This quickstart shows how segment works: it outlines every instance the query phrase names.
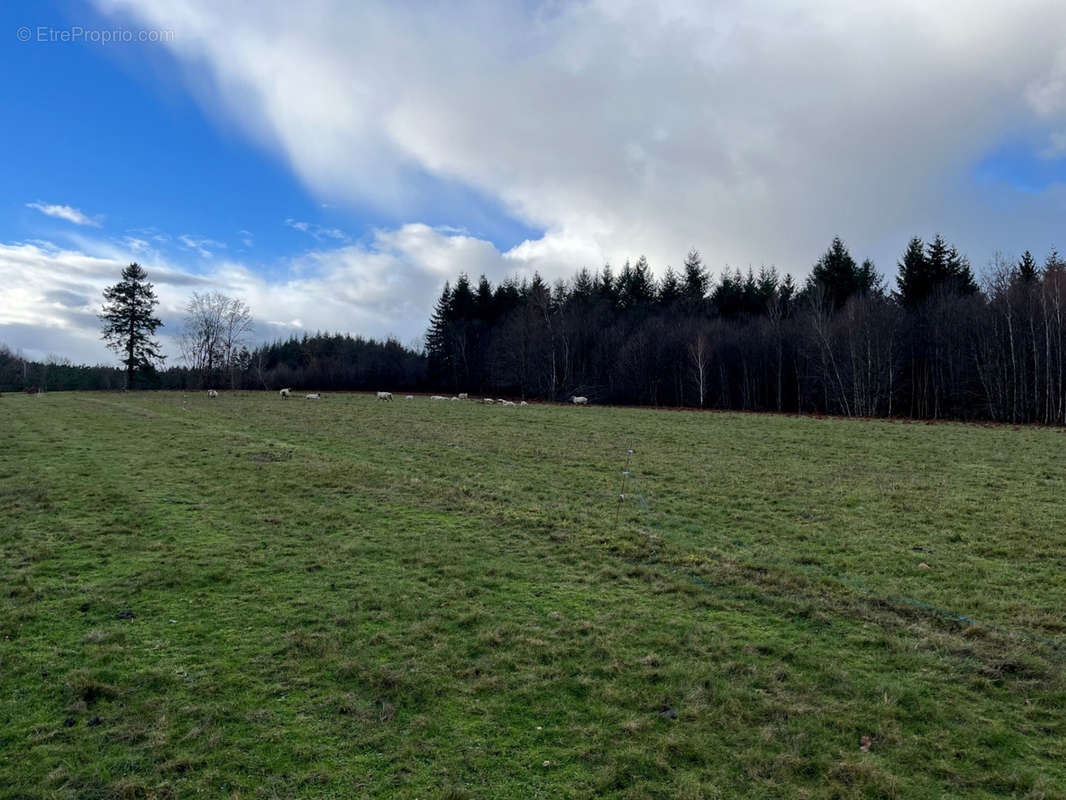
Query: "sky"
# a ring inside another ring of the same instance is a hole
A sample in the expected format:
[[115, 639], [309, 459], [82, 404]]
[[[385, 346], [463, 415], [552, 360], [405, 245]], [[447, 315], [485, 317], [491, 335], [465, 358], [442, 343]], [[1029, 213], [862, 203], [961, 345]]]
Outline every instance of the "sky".
[[909, 237], [943, 234], [981, 271], [997, 251], [1008, 258], [1066, 245], [1066, 17], [1058, 1], [763, 0], [759, 2], [431, 2], [427, 0], [263, 2], [205, 0], [0, 3], [0, 93], [8, 112], [0, 131], [0, 342], [35, 359], [57, 354], [90, 364], [115, 362], [100, 340], [97, 318], [103, 290], [131, 260], [144, 266], [158, 290], [164, 349], [175, 359], [184, 306], [192, 292], [218, 290], [249, 302], [258, 341], [322, 330], [419, 342], [442, 284], [462, 272], [496, 281], [539, 273], [551, 280], [645, 255], [658, 273], [696, 247], [711, 271], [771, 265], [802, 280], [835, 235], [891, 279]]

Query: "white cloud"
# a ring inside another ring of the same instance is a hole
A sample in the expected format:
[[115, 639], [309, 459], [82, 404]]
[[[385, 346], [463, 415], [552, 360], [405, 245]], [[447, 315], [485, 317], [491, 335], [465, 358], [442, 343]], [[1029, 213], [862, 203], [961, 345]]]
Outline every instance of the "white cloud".
[[224, 249], [227, 247], [225, 243], [212, 239], [203, 237], [196, 237], [186, 234], [178, 236], [178, 241], [186, 248], [195, 251], [203, 258], [211, 258], [214, 252], [206, 248]]
[[322, 226], [317, 224], [304, 221], [299, 221], [292, 218], [288, 218], [283, 222], [286, 226], [310, 235], [316, 239], [321, 240], [330, 239], [343, 241], [349, 239], [348, 235], [339, 229]]
[[67, 205], [49, 204], [38, 201], [25, 204], [27, 207], [35, 209], [48, 216], [65, 220], [77, 225], [99, 227], [100, 223], [99, 218], [90, 217], [78, 209]]
[[[323, 200], [376, 204], [410, 220], [430, 175], [472, 187], [547, 234], [531, 248], [554, 253], [572, 269], [597, 253], [616, 262], [645, 251], [654, 265], [679, 262], [690, 246], [698, 246], [713, 265], [771, 262], [802, 275], [835, 233], [890, 271], [909, 235], [940, 230], [978, 259], [998, 247], [1020, 247], [1023, 231], [1042, 237], [1026, 246], [1042, 247], [1057, 233], [1061, 204], [1038, 227], [1001, 225], [1009, 186], [982, 196], [969, 175], [974, 162], [1004, 139], [1034, 125], [1059, 130], [1066, 121], [1066, 19], [1059, 0], [981, 1], [854, 0], [769, 0], [757, 4], [662, 2], [412, 4], [323, 0], [302, 4], [296, 16], [285, 2], [261, 4], [253, 16], [240, 6], [195, 0], [161, 4], [140, 0], [97, 0], [115, 15], [178, 31], [170, 47], [192, 70], [194, 91], [280, 154]], [[456, 208], [454, 224], [466, 223]]]
[[130, 236], [123, 237], [123, 243], [132, 251], [136, 253], [144, 253], [149, 251], [151, 247], [149, 242], [141, 238]]

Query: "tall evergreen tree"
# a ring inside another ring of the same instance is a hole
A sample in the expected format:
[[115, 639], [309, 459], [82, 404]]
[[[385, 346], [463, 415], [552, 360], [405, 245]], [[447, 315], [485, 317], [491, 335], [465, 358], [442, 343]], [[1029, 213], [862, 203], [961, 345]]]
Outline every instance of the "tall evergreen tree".
[[446, 281], [432, 313], [429, 326], [425, 338], [426, 348], [430, 356], [444, 352], [447, 325], [451, 317], [451, 298], [452, 294], [450, 283]]
[[848, 299], [859, 290], [858, 268], [855, 261], [840, 238], [835, 236], [829, 248], [814, 266], [808, 282], [808, 289], [820, 285], [825, 289], [827, 301], [836, 309], [841, 308]]
[[519, 288], [513, 276], [497, 286], [494, 295], [494, 300], [497, 316], [502, 316], [511, 311], [519, 305], [520, 301], [520, 293]]
[[902, 306], [912, 309], [917, 308], [931, 293], [933, 284], [925, 253], [925, 246], [921, 238], [915, 236], [909, 242], [901, 260], [898, 265], [897, 281], [897, 298]]
[[617, 280], [618, 300], [622, 307], [631, 309], [644, 308], [655, 298], [655, 288], [654, 281], [647, 259], [642, 255], [634, 265], [627, 260], [624, 265]]
[[474, 302], [477, 318], [486, 321], [491, 321], [495, 316], [495, 306], [493, 290], [490, 283], [484, 275], [481, 274], [475, 295]]
[[935, 235], [934, 240], [927, 245], [926, 254], [926, 261], [933, 291], [944, 283], [952, 276], [952, 249], [939, 233]]
[[979, 290], [968, 259], [959, 253], [955, 247], [951, 246], [948, 253], [948, 277], [947, 281], [948, 287], [955, 295], [973, 295]]
[[693, 312], [701, 310], [709, 290], [710, 278], [702, 262], [699, 252], [693, 248], [688, 254], [685, 259], [682, 291], [685, 303], [689, 310]]
[[1032, 283], [1039, 277], [1039, 268], [1034, 258], [1029, 250], [1026, 250], [1019, 262], [1017, 266], [1017, 273], [1019, 278], [1026, 283]]
[[160, 352], [158, 343], [153, 337], [162, 323], [154, 314], [154, 308], [158, 303], [153, 286], [147, 279], [147, 273], [136, 263], [131, 263], [121, 273], [122, 281], [104, 290], [104, 305], [99, 318], [103, 324], [102, 336], [108, 347], [123, 357], [120, 362], [125, 365], [127, 389], [133, 388], [136, 373], [154, 370], [154, 362], [162, 362], [165, 358]]
[[779, 289], [779, 296], [782, 302], [789, 307], [797, 292], [794, 280], [791, 274], [787, 273], [781, 283]]
[[595, 290], [595, 282], [593, 277], [587, 268], [583, 267], [576, 275], [573, 282], [573, 295], [576, 299], [587, 300], [591, 298]]
[[442, 381], [449, 375], [451, 367], [451, 357], [449, 345], [449, 327], [452, 316], [451, 305], [452, 292], [450, 283], [446, 281], [432, 313], [427, 331], [425, 335], [425, 345], [428, 364], [428, 371], [433, 380]]
[[756, 295], [758, 303], [758, 313], [763, 313], [766, 308], [766, 304], [775, 297], [778, 289], [780, 280], [776, 267], [771, 266], [769, 267], [764, 266], [760, 268], [756, 284]]
[[661, 306], [665, 308], [670, 308], [676, 305], [682, 296], [682, 287], [678, 277], [672, 268], [668, 266], [659, 287], [658, 294], [658, 300]]
[[744, 279], [739, 270], [735, 270], [731, 273], [727, 268], [722, 273], [717, 284], [711, 294], [711, 302], [721, 316], [726, 318], [734, 316], [743, 310], [744, 304]]
[[455, 321], [459, 320], [466, 321], [473, 318], [475, 310], [475, 300], [468, 276], [463, 272], [457, 279], [455, 287], [452, 291], [450, 307], [451, 313], [451, 320]]
[[866, 296], [884, 296], [885, 290], [883, 277], [878, 273], [872, 259], [865, 259], [857, 272], [857, 290], [859, 294]]
[[900, 263], [897, 278], [897, 297], [901, 305], [913, 310], [938, 293], [946, 292], [956, 295], [971, 295], [979, 290], [968, 260], [938, 234], [933, 241], [924, 246], [921, 239], [917, 237], [911, 239]]
[[614, 308], [618, 304], [619, 283], [618, 279], [614, 277], [613, 270], [608, 262], [604, 266], [598, 278], [597, 285], [597, 291], [600, 296], [607, 304], [610, 308]]

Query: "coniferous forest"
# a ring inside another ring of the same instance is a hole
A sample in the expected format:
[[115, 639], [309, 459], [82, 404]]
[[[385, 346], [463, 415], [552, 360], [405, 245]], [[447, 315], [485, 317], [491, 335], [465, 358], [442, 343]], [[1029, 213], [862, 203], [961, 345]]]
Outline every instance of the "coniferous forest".
[[[711, 275], [696, 251], [689, 252], [681, 269], [655, 274], [644, 257], [619, 269], [579, 270], [569, 281], [509, 280], [494, 286], [483, 276], [475, 283], [464, 273], [443, 287], [428, 325], [424, 350], [343, 334], [309, 334], [237, 350], [213, 367], [170, 364], [164, 369], [146, 369], [136, 382], [140, 388], [197, 390], [203, 388], [443, 391], [561, 401], [580, 394], [597, 403], [873, 416], [1066, 424], [1066, 262], [1053, 250], [1041, 263], [1027, 251], [1016, 263], [994, 258], [979, 286], [968, 260], [939, 235], [928, 242], [913, 238], [900, 257], [890, 285], [869, 260], [858, 262], [837, 237], [801, 284], [769, 267]], [[62, 358], [33, 363], [0, 346], [0, 390], [122, 389], [125, 377], [119, 368], [74, 366]]]
[[913, 238], [900, 259], [892, 288], [869, 261], [857, 262], [839, 238], [833, 241], [802, 286], [771, 268], [725, 272], [713, 282], [698, 253], [691, 251], [679, 273], [669, 268], [657, 279], [645, 259], [597, 272], [581, 270], [570, 280], [549, 285], [538, 277], [526, 282], [509, 281], [494, 287], [484, 277], [475, 285], [464, 275], [444, 287], [433, 314], [426, 340], [430, 384], [442, 389], [555, 399], [581, 394], [599, 403], [701, 407], [742, 410], [1066, 424], [1065, 351], [1066, 263], [1053, 251], [1041, 265], [1027, 252], [1017, 264], [993, 260], [983, 290], [977, 283], [968, 260], [938, 235], [930, 243]]

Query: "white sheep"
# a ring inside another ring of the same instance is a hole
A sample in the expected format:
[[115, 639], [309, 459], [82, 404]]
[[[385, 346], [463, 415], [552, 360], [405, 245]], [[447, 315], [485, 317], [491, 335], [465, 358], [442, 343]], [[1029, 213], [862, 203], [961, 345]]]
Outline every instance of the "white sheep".
[[458, 399], [463, 400], [467, 400], [469, 397], [468, 393], [464, 392], [458, 394]]
[[490, 405], [494, 404], [494, 400], [490, 398], [484, 398], [482, 402], [485, 404]]
[[289, 397], [291, 392], [291, 388], [282, 388], [279, 393], [281, 398], [285, 399]]
[[207, 394], [209, 398], [216, 398], [218, 397], [218, 393], [215, 389], [210, 389]]
[[452, 401], [458, 401], [460, 398], [458, 396], [454, 396], [449, 399]]
[[572, 403], [576, 405], [588, 405], [588, 398], [583, 396], [572, 396]]
[[514, 406], [516, 405], [513, 401], [505, 400], [501, 400], [500, 403], [504, 406]]
[[409, 401], [414, 399], [414, 396], [412, 395], [406, 395], [404, 399], [406, 400], [404, 401]]
[[443, 396], [437, 395], [432, 395], [430, 399], [435, 401], [442, 400], [446, 400], [447, 398]]
[[321, 395], [318, 393], [310, 393], [305, 395], [306, 399], [313, 400], [317, 400], [321, 399]]
[[393, 396], [391, 392], [383, 391], [377, 391], [377, 399], [384, 401], [393, 401]]
[[530, 404], [526, 401], [522, 400], [519, 405], [525, 407], [523, 406], [527, 406]]

